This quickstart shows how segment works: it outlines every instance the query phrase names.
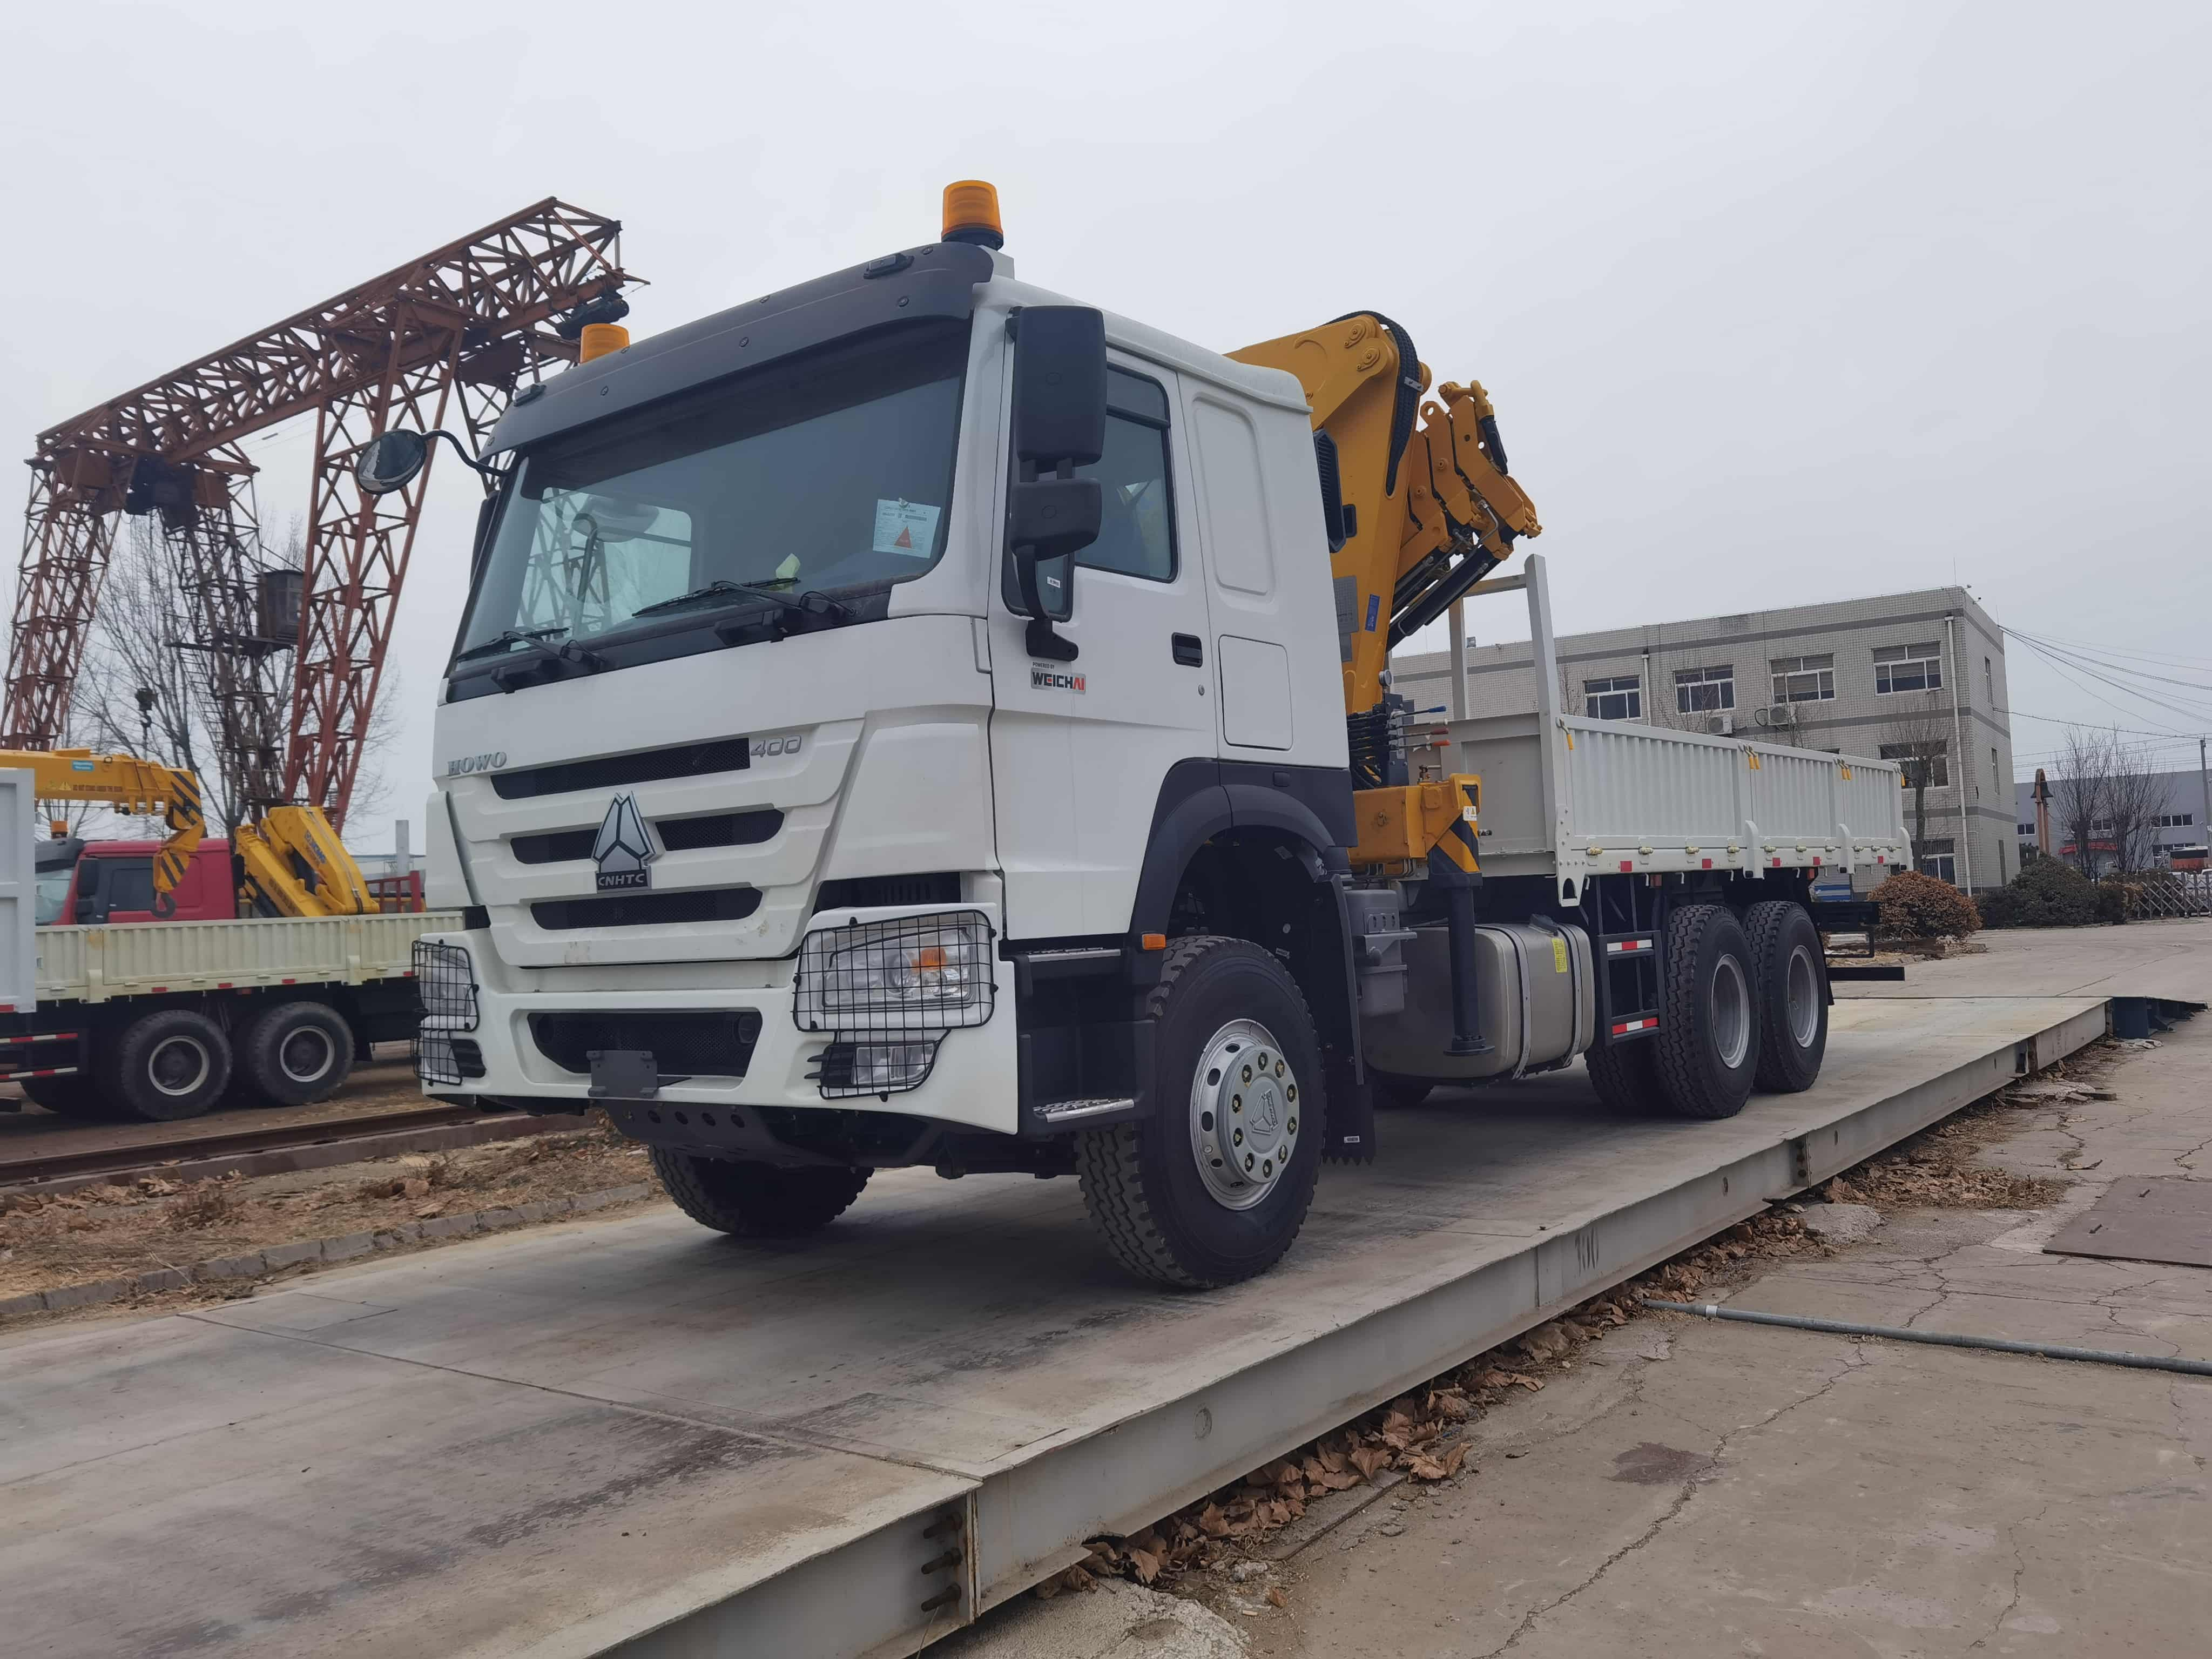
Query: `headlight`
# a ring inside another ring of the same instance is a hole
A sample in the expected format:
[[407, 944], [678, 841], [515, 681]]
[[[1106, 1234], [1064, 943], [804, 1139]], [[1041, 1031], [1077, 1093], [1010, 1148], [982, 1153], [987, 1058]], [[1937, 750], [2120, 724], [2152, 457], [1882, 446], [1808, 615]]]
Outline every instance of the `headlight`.
[[426, 939], [415, 941], [411, 962], [423, 1015], [464, 1030], [475, 1030], [478, 1017], [477, 990], [470, 954], [465, 946]]
[[795, 1018], [799, 1028], [856, 1036], [938, 1031], [984, 1024], [991, 1014], [994, 994], [989, 922], [979, 914], [942, 913], [812, 933], [802, 945], [796, 989]]

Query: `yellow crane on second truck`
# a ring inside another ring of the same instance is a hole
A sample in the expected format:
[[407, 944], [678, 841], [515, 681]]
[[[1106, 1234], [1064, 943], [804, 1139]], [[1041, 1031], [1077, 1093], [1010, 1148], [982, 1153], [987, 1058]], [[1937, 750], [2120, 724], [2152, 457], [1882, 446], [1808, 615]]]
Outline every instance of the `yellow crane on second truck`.
[[[21, 769], [33, 774], [35, 798], [42, 801], [96, 802], [134, 816], [161, 816], [170, 833], [153, 858], [154, 915], [163, 917], [173, 911], [173, 893], [207, 831], [201, 790], [193, 772], [135, 757], [67, 748], [51, 751], [0, 751], [0, 769]], [[270, 808], [257, 821], [240, 825], [232, 837], [240, 913], [246, 915], [316, 917], [374, 913], [379, 908], [358, 866], [319, 806], [289, 805]]]

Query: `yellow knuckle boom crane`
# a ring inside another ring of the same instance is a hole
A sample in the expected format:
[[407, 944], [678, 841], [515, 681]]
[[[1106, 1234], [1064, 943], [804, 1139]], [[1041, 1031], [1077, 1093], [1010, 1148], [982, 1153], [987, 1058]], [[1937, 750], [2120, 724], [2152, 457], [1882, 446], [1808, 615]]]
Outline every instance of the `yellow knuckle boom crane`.
[[[33, 774], [35, 797], [40, 800], [95, 802], [133, 816], [161, 816], [170, 832], [152, 860], [155, 915], [166, 916], [174, 909], [173, 894], [206, 834], [201, 787], [192, 771], [131, 756], [95, 753], [87, 748], [0, 752], [0, 769], [22, 769]], [[363, 875], [319, 806], [284, 805], [270, 809], [255, 823], [240, 825], [232, 841], [240, 874], [240, 899], [252, 913], [264, 915], [321, 916], [370, 913], [378, 909]]]
[[1395, 874], [1425, 873], [1444, 889], [1469, 888], [1477, 876], [1478, 776], [1415, 777], [1408, 764], [1410, 700], [1391, 695], [1385, 678], [1390, 648], [1438, 617], [1510, 555], [1514, 541], [1541, 533], [1532, 501], [1510, 474], [1493, 405], [1480, 384], [1444, 382], [1430, 400], [1431, 375], [1403, 328], [1376, 312], [1363, 312], [1228, 354], [1238, 362], [1285, 370], [1298, 379], [1310, 403], [1330, 537], [1346, 708], [1351, 739], [1358, 841], [1350, 855], [1353, 866]]

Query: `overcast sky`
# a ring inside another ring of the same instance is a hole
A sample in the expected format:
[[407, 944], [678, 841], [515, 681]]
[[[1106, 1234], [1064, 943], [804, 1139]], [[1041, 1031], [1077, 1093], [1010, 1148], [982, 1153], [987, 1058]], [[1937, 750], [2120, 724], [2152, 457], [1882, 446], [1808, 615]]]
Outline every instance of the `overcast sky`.
[[[2212, 662], [2212, 579], [2202, 526], [2212, 416], [2212, 229], [2207, 212], [2212, 9], [2198, 4], [1587, 4], [1243, 7], [1211, 3], [770, 6], [100, 4], [9, 8], [0, 36], [16, 70], [0, 118], [11, 251], [0, 283], [0, 428], [27, 456], [40, 428], [549, 193], [622, 220], [640, 336], [934, 234], [942, 185], [970, 175], [996, 181], [1022, 276], [1224, 350], [1364, 307], [1403, 323], [1438, 379], [1480, 379], [1496, 398], [1515, 470], [1539, 505], [1563, 632], [1963, 582], [2005, 623], [2069, 641]], [[447, 466], [418, 543], [393, 646], [406, 717], [389, 806], [349, 837], [378, 851], [427, 789], [431, 702], [462, 598], [471, 485]], [[2120, 698], [2124, 716], [2014, 648], [2015, 742], [2024, 771], [2057, 732], [2025, 715], [2199, 729]], [[307, 434], [287, 431], [256, 447], [265, 522], [305, 511]], [[1514, 636], [1509, 599], [1474, 612], [1478, 639]]]

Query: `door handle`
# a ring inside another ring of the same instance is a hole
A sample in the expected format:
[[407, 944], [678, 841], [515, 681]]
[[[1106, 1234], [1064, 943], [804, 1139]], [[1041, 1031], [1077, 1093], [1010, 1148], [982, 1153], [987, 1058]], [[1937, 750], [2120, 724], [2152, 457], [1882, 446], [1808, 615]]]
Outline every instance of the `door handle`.
[[1171, 636], [1173, 659], [1176, 664], [1188, 666], [1201, 666], [1203, 663], [1202, 642], [1199, 637], [1192, 635], [1177, 633]]

